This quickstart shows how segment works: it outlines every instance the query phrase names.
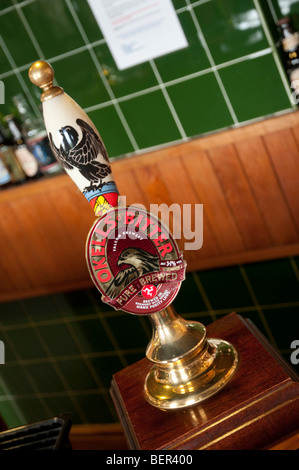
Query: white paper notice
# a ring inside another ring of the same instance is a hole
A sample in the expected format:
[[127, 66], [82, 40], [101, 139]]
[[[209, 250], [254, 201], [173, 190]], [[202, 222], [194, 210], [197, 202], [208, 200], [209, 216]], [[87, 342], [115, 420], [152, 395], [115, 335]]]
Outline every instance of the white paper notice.
[[176, 14], [171, 0], [87, 0], [101, 29], [115, 61], [120, 70], [139, 64], [146, 61], [188, 46], [188, 43]]

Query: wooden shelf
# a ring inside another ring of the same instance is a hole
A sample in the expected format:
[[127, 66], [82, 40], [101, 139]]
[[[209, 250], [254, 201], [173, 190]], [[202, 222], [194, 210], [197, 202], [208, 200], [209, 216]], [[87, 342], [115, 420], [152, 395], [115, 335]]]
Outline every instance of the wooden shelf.
[[[177, 240], [188, 264], [188, 270], [199, 270], [282, 257], [299, 254], [299, 111], [239, 128], [196, 139], [189, 142], [149, 153], [116, 160], [112, 162], [112, 170], [121, 195], [125, 195], [127, 204], [139, 203], [150, 209], [152, 204], [178, 204], [182, 213], [184, 204], [203, 204], [204, 221], [203, 228], [203, 247], [198, 250], [184, 250], [188, 235], [181, 224], [182, 239]], [[0, 192], [0, 301], [5, 301], [83, 288], [92, 286], [85, 261], [85, 240], [95, 218], [91, 208], [70, 178], [64, 174]]]

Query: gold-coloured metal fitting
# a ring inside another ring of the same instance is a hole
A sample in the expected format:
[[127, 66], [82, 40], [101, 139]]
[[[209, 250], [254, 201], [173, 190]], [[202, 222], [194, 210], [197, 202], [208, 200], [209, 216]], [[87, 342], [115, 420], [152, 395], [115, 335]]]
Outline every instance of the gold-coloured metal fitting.
[[147, 348], [146, 355], [153, 365], [145, 380], [144, 389], [146, 400], [155, 407], [166, 410], [188, 407], [199, 403], [212, 396], [225, 386], [235, 373], [239, 362], [238, 353], [232, 345], [228, 342], [212, 338], [207, 338], [205, 328], [201, 323], [187, 321], [177, 315], [172, 306], [165, 309], [165, 310], [151, 315], [150, 319], [153, 326], [153, 337]]
[[54, 71], [51, 65], [45, 61], [39, 60], [32, 64], [28, 72], [29, 78], [33, 84], [41, 88], [43, 92], [40, 98], [42, 102], [47, 101], [63, 93], [64, 92], [63, 88], [53, 85], [54, 75]]

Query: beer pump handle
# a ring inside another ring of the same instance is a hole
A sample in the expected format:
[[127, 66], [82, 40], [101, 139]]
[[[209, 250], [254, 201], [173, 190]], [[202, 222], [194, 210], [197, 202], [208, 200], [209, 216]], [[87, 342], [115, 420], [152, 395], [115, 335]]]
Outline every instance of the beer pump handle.
[[95, 215], [100, 216], [119, 203], [119, 194], [112, 174], [111, 167], [105, 146], [95, 126], [83, 109], [68, 95], [64, 92], [63, 88], [54, 85], [54, 71], [50, 64], [42, 60], [33, 63], [29, 70], [29, 77], [32, 83], [43, 90], [41, 97], [44, 121], [52, 151], [65, 170], [94, 209]]
[[238, 362], [238, 353], [230, 343], [215, 339], [207, 340], [205, 328], [202, 324], [185, 320], [176, 314], [171, 304], [178, 292], [185, 277], [186, 264], [173, 237], [159, 219], [140, 207], [119, 207], [119, 196], [112, 174], [107, 152], [95, 126], [76, 102], [66, 94], [62, 88], [53, 84], [54, 74], [52, 67], [47, 62], [39, 60], [30, 67], [29, 74], [31, 82], [42, 89], [43, 116], [53, 152], [66, 171], [93, 207], [98, 218], [89, 232], [86, 244], [86, 259], [91, 278], [102, 295], [102, 301], [114, 308], [138, 315], [148, 315], [153, 325], [153, 336], [146, 353], [153, 366], [145, 378], [144, 395], [147, 401], [154, 406], [165, 410], [188, 407], [212, 396], [226, 384], [235, 373]]

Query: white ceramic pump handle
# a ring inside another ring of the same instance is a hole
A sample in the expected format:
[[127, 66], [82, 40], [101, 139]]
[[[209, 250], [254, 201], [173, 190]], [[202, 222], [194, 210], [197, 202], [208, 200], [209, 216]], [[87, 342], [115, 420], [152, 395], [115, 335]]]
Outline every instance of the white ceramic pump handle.
[[39, 60], [32, 64], [29, 70], [29, 77], [32, 83], [40, 87], [43, 91], [41, 97], [44, 121], [53, 153], [60, 162], [65, 170], [92, 206], [96, 215], [100, 216], [112, 207], [117, 207], [119, 199], [119, 194], [111, 170], [109, 159], [103, 142], [95, 126], [80, 106], [58, 86], [54, 86], [54, 71], [49, 63]]

